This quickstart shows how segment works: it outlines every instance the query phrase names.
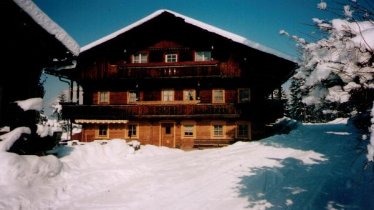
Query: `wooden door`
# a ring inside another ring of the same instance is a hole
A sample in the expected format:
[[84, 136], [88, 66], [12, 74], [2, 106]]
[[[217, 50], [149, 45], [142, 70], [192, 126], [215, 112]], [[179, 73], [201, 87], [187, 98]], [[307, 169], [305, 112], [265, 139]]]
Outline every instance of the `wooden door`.
[[174, 124], [172, 123], [161, 123], [161, 146], [172, 147], [174, 147], [174, 134], [175, 136], [174, 129]]

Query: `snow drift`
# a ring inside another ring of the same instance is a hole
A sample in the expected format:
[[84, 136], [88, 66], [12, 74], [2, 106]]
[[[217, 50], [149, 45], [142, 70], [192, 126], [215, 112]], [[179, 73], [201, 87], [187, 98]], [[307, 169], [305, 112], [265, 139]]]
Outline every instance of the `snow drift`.
[[371, 181], [374, 177], [374, 173], [363, 170], [367, 154], [355, 152], [359, 145], [365, 143], [355, 140], [360, 136], [355, 129], [341, 120], [328, 124], [310, 124], [299, 125], [287, 135], [276, 135], [257, 142], [239, 142], [233, 145], [218, 149], [198, 150], [186, 152], [180, 150], [146, 145], [136, 150], [118, 138], [103, 145], [95, 142], [71, 147], [62, 147], [56, 151], [59, 158], [52, 156], [41, 157], [33, 156], [22, 156], [5, 152], [0, 153], [1, 162], [0, 183], [0, 209], [111, 209], [215, 209], [265, 209], [269, 208], [284, 209], [373, 209], [374, 185]]

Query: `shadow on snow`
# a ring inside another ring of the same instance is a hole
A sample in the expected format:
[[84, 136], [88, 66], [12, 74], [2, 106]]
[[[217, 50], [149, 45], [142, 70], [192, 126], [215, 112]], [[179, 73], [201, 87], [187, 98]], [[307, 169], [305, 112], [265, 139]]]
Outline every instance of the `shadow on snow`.
[[[364, 170], [364, 166], [366, 158], [364, 152], [357, 150], [362, 146], [357, 139], [359, 134], [351, 127], [346, 125], [301, 125], [299, 128], [293, 131], [288, 135], [278, 135], [262, 140], [263, 144], [278, 147], [292, 148], [306, 151], [311, 150], [323, 154], [327, 160], [316, 164], [308, 165], [299, 160], [294, 158], [278, 159], [283, 167], [271, 168], [264, 168], [250, 169], [255, 174], [241, 177], [238, 189], [240, 197], [247, 197], [249, 202], [253, 204], [265, 200], [273, 206], [268, 209], [374, 209], [374, 170]], [[248, 208], [255, 206], [249, 205]]]

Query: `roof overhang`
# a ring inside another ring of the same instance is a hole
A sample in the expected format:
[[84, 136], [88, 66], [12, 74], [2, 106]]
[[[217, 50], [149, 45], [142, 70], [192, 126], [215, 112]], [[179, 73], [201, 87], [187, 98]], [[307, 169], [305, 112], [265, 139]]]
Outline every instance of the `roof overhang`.
[[290, 56], [280, 52], [276, 50], [265, 46], [250, 40], [244, 37], [222, 29], [186, 16], [170, 10], [163, 9], [157, 11], [125, 27], [106, 36], [86, 45], [82, 47], [80, 51], [83, 52], [87, 51], [106, 42], [115, 38], [157, 17], [165, 13], [171, 14], [178, 18], [183, 19], [185, 23], [192, 25], [233, 41], [239, 44], [276, 56], [289, 61], [295, 62], [295, 59]]
[[79, 46], [73, 38], [63, 29], [56, 23], [51, 19], [36, 5], [30, 0], [13, 0], [14, 4], [15, 3], [26, 13], [38, 24], [46, 31], [50, 34], [52, 35], [64, 45], [74, 56], [78, 56], [79, 54], [80, 48]]

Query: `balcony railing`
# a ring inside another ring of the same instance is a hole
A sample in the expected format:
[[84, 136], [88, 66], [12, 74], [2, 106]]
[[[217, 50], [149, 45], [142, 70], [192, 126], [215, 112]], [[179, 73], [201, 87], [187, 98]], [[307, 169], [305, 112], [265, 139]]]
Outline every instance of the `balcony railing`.
[[144, 78], [175, 77], [204, 77], [221, 76], [227, 73], [221, 69], [220, 69], [217, 61], [210, 61], [208, 62], [190, 62], [168, 63], [149, 63], [131, 64], [117, 65], [111, 66], [111, 68], [116, 68], [115, 72], [117, 72], [119, 77], [126, 78], [136, 78], [140, 79]]
[[63, 104], [63, 118], [82, 119], [118, 119], [141, 118], [175, 117], [178, 118], [203, 117], [217, 117], [234, 118], [240, 116], [240, 111], [236, 109], [233, 105], [198, 104], [194, 105], [187, 104], [175, 105], [81, 105]]

